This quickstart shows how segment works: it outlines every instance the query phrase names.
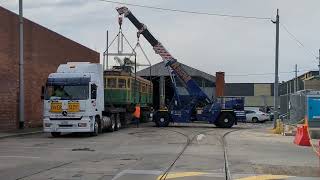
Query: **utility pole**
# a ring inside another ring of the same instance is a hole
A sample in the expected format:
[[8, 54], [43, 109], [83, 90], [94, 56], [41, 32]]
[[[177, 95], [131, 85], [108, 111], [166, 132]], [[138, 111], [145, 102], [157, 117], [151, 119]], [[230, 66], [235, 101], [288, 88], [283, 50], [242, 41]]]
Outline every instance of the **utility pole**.
[[22, 129], [24, 128], [24, 123], [25, 121], [24, 116], [24, 53], [24, 42], [23, 33], [24, 35], [23, 28], [23, 1], [21, 0], [19, 0], [19, 52], [20, 50], [19, 55], [19, 128]]
[[109, 58], [108, 60], [109, 54], [109, 33], [107, 29], [106, 38], [107, 43], [106, 46], [107, 46], [106, 49], [107, 52], [106, 61], [105, 67], [106, 66], [105, 68], [104, 66], [105, 70], [108, 70], [108, 64]]
[[274, 91], [274, 127], [276, 127], [276, 121], [278, 118], [278, 104], [279, 104], [278, 100], [279, 100], [278, 96], [278, 92], [279, 80], [278, 74], [279, 56], [279, 9], [277, 9], [276, 21], [271, 21], [276, 24], [276, 41], [275, 58], [275, 74]]
[[319, 70], [319, 74], [318, 74], [320, 78], [320, 48], [319, 50], [319, 58], [318, 56], [319, 62], [318, 66]]
[[298, 68], [296, 63], [295, 65], [295, 87], [294, 91], [297, 92], [298, 90], [298, 77], [297, 72], [298, 74]]
[[[136, 52], [135, 52], [134, 67], [134, 74], [135, 72], [134, 77], [134, 102], [136, 105], [137, 101], [137, 93], [138, 89], [136, 88], [138, 87], [137, 80], [137, 76], [136, 72], [137, 74], [137, 69], [136, 56]], [[140, 103], [140, 98], [138, 102]]]

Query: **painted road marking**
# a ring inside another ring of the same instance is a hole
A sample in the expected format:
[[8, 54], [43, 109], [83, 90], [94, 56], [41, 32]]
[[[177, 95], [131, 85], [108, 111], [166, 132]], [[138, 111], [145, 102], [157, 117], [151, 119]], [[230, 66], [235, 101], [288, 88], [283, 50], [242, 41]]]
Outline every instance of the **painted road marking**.
[[201, 141], [205, 136], [204, 134], [199, 134], [197, 137], [197, 141]]
[[163, 172], [162, 171], [152, 170], [123, 170], [114, 177], [113, 176], [112, 180], [115, 180], [122, 176], [126, 174], [136, 174], [140, 175], [138, 174], [147, 175], [154, 175], [158, 176], [159, 175]]
[[260, 175], [258, 176], [253, 176], [247, 177], [236, 179], [237, 180], [280, 180], [287, 179], [291, 177], [292, 177], [294, 176], [278, 175]]
[[[172, 172], [167, 175], [166, 179], [171, 179], [185, 177], [199, 176], [208, 177], [217, 177], [221, 178], [225, 177], [225, 174], [223, 173], [218, 173], [200, 172]], [[154, 175], [157, 180], [160, 180], [161, 176], [163, 175], [164, 171], [154, 170], [124, 170], [120, 172], [117, 175], [112, 178], [112, 180], [114, 180], [118, 179], [127, 174], [144, 175]]]
[[[184, 177], [188, 177], [199, 176], [206, 175], [209, 173], [199, 172], [180, 172], [178, 173], [169, 173], [166, 177], [165, 179], [171, 179]], [[159, 175], [161, 176], [158, 176], [157, 180], [161, 180], [163, 175]]]

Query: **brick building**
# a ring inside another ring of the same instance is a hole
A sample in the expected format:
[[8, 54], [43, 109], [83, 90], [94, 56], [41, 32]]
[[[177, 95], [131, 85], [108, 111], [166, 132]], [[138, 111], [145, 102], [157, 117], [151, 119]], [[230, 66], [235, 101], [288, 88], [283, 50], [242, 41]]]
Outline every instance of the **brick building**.
[[[44, 27], [26, 19], [24, 21], [24, 42], [25, 98], [25, 126], [32, 127], [41, 125], [42, 107], [42, 102], [40, 97], [41, 93], [41, 88], [45, 83], [48, 74], [55, 71], [59, 64], [69, 61], [82, 61], [99, 62], [99, 53], [92, 50], [82, 45], [64, 37]], [[14, 129], [18, 127], [19, 117], [19, 31], [19, 19], [18, 15], [0, 6], [0, 130]]]

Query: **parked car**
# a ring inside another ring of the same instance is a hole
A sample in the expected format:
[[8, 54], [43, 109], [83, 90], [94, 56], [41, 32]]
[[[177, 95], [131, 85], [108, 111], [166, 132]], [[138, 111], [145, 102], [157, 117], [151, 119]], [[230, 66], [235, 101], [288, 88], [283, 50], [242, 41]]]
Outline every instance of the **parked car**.
[[252, 122], [255, 123], [268, 121], [270, 118], [270, 116], [266, 113], [263, 112], [258, 109], [260, 108], [245, 108], [246, 118], [246, 119], [248, 122]]

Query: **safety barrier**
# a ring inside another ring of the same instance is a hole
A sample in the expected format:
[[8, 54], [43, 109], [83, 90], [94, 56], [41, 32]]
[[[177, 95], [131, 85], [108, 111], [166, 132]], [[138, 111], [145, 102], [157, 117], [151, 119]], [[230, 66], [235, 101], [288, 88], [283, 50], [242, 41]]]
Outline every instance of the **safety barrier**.
[[276, 122], [276, 126], [273, 130], [273, 133], [276, 134], [282, 134], [283, 130], [284, 130], [283, 126], [283, 122], [279, 119], [277, 119]]
[[295, 136], [294, 143], [300, 146], [311, 146], [310, 139], [310, 137], [308, 133], [308, 127], [305, 125], [301, 126], [303, 127], [297, 127], [297, 132]]
[[[294, 143], [298, 145], [305, 146], [311, 146], [313, 151], [317, 154], [316, 155], [320, 157], [320, 140], [318, 146], [318, 148], [314, 145], [311, 138], [311, 134], [309, 128], [308, 120], [303, 119], [293, 124], [289, 124], [289, 125], [297, 127], [297, 132], [295, 136]], [[283, 126], [287, 124], [282, 123], [280, 119], [278, 119], [276, 123], [276, 128], [272, 129], [275, 134], [280, 134], [284, 133], [284, 129]], [[298, 128], [298, 124], [302, 123], [303, 122], [305, 123], [301, 126], [303, 127], [299, 127]]]
[[320, 156], [320, 140], [318, 146], [319, 144], [318, 151], [317, 149], [313, 143], [312, 142], [311, 135], [309, 129], [308, 120], [305, 121], [307, 128], [307, 132], [309, 137], [309, 141], [311, 145], [312, 149], [316, 154], [319, 158]]

